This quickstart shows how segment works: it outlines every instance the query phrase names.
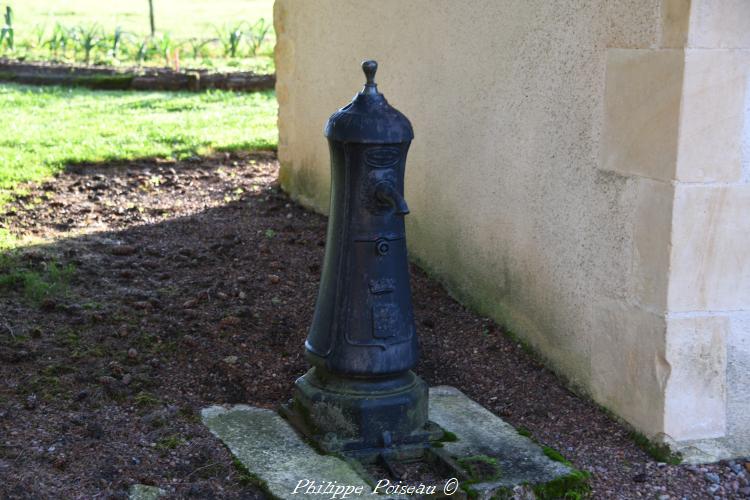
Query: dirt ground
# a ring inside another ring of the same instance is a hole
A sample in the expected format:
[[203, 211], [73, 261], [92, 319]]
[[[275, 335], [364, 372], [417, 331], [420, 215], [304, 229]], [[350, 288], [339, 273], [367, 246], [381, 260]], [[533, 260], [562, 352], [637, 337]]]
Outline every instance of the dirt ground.
[[[326, 219], [295, 204], [274, 185], [278, 165], [272, 153], [221, 156], [178, 163], [146, 161], [123, 164], [73, 166], [50, 182], [30, 187], [30, 194], [14, 201], [0, 218], [0, 225], [18, 235], [38, 237], [42, 243], [24, 248], [11, 265], [54, 280], [53, 270], [72, 264], [71, 278], [41, 295], [22, 280], [0, 289], [0, 498], [125, 498], [132, 483], [158, 485], [176, 498], [264, 498], [262, 494], [234, 464], [227, 450], [200, 425], [198, 410], [216, 403], [244, 403], [273, 408], [288, 398], [293, 381], [307, 369], [301, 351], [314, 306], [324, 248]], [[462, 307], [434, 280], [412, 266], [412, 286], [423, 359], [416, 370], [431, 384], [454, 385], [512, 424], [527, 429], [536, 440], [558, 450], [577, 467], [591, 472], [593, 498], [749, 498], [747, 465], [742, 461], [700, 467], [659, 464], [636, 445], [627, 430], [585, 399], [574, 394], [494, 323]]]

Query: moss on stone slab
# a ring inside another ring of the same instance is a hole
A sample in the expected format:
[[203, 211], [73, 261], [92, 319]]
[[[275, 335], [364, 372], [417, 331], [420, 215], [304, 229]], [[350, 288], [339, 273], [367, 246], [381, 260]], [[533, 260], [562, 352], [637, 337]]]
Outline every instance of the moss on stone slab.
[[458, 459], [457, 462], [466, 472], [468, 479], [464, 484], [471, 485], [469, 484], [495, 480], [501, 476], [501, 472], [496, 458], [484, 455], [476, 455]]
[[442, 443], [447, 442], [454, 442], [458, 441], [458, 438], [456, 434], [452, 432], [448, 431], [443, 431], [443, 435], [437, 440]]
[[272, 498], [278, 498], [271, 493], [266, 482], [264, 481], [258, 476], [249, 471], [239, 459], [233, 456], [232, 461], [233, 466], [238, 475], [238, 482], [243, 486], [256, 486]]
[[553, 448], [547, 446], [543, 446], [542, 449], [545, 455], [552, 460], [558, 462], [562, 463], [569, 466], [573, 465], [559, 452]]
[[632, 431], [630, 434], [631, 439], [644, 451], [657, 461], [673, 465], [679, 465], [682, 461], [682, 455], [678, 452], [673, 451], [668, 444], [655, 442], [649, 439], [644, 435], [636, 431]]
[[528, 438], [532, 440], [533, 441], [535, 441], [530, 430], [524, 427], [518, 427], [517, 430], [518, 434]]
[[567, 499], [574, 500], [581, 500], [590, 496], [591, 490], [589, 483], [590, 475], [587, 471], [573, 470], [571, 473], [544, 484], [536, 485], [532, 487], [534, 493], [539, 500]]
[[[527, 494], [533, 492], [534, 497], [540, 500], [581, 500], [590, 498], [591, 494], [591, 489], [589, 484], [590, 474], [584, 471], [574, 470], [571, 473], [546, 483], [534, 485], [525, 484], [519, 485]], [[513, 488], [505, 487], [497, 490], [493, 493], [492, 500], [507, 500], [518, 498], [517, 492]], [[479, 495], [476, 491], [471, 489], [471, 485], [468, 485], [464, 490], [470, 498], [475, 498]]]
[[472, 483], [468, 483], [464, 482], [465, 483], [461, 483], [460, 488], [466, 495], [467, 499], [474, 499], [478, 497], [478, 492], [470, 487]]

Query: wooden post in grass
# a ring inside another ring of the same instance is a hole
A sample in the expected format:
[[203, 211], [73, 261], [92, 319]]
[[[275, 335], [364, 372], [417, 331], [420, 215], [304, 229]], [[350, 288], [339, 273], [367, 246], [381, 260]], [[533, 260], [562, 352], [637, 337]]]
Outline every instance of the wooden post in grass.
[[150, 29], [152, 38], [155, 34], [155, 22], [154, 15], [153, 0], [148, 1], [149, 5], [149, 9]]

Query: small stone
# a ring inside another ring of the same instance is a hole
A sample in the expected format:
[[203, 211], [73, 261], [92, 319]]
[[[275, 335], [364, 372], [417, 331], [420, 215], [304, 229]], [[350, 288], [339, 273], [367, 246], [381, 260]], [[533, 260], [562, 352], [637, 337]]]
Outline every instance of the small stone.
[[11, 355], [8, 357], [10, 357], [12, 362], [20, 362], [28, 359], [31, 357], [30, 352], [24, 349], [22, 349], [17, 351], [13, 351]]
[[166, 422], [167, 416], [167, 412], [163, 409], [158, 409], [148, 414], [141, 418], [141, 422], [144, 424], [153, 426], [154, 427], [160, 427]]
[[122, 383], [125, 385], [127, 385], [131, 383], [132, 381], [132, 375], [130, 374], [125, 374], [122, 379]]
[[36, 408], [38, 404], [38, 400], [36, 395], [35, 394], [31, 394], [26, 398], [25, 403], [24, 405], [26, 409], [31, 410], [35, 409]]
[[228, 364], [233, 365], [237, 363], [239, 357], [232, 355], [224, 358], [223, 361]]
[[148, 310], [153, 309], [153, 306], [151, 302], [147, 301], [137, 301], [132, 304], [134, 308], [142, 310]]
[[243, 318], [251, 318], [253, 315], [253, 311], [251, 307], [247, 306], [241, 306], [237, 308], [236, 308], [234, 312], [238, 317]]
[[124, 370], [122, 366], [116, 361], [111, 361], [108, 366], [111, 372], [114, 376], [119, 376], [123, 374]]
[[278, 284], [281, 280], [281, 279], [278, 275], [272, 274], [271, 273], [268, 277], [270, 282], [274, 284]]
[[104, 430], [102, 426], [97, 422], [90, 422], [86, 425], [85, 432], [85, 436], [95, 439], [101, 439], [104, 435]]
[[721, 479], [719, 475], [715, 473], [711, 472], [706, 472], [704, 475], [706, 479], [710, 482], [717, 484], [721, 483]]
[[44, 298], [40, 304], [40, 308], [44, 311], [52, 311], [57, 307], [57, 303], [54, 299], [50, 298]]
[[102, 376], [98, 378], [99, 382], [99, 383], [106, 386], [115, 384], [117, 381], [114, 377], [108, 376]]
[[187, 496], [193, 498], [209, 498], [213, 497], [211, 489], [208, 485], [196, 483], [193, 483], [187, 493]]
[[663, 494], [663, 495], [658, 496], [659, 500], [670, 500], [671, 498], [671, 496], [667, 494]]
[[133, 359], [137, 359], [138, 355], [138, 351], [136, 349], [131, 347], [127, 352], [128, 358]]
[[709, 493], [713, 494], [717, 492], [719, 490], [720, 486], [717, 484], [712, 484], [706, 489], [710, 492]]
[[89, 317], [92, 324], [95, 324], [103, 322], [106, 316], [100, 313], [92, 313]]
[[81, 305], [77, 304], [70, 304], [65, 307], [65, 312], [70, 315], [73, 316], [81, 316], [83, 312], [83, 308]]
[[127, 337], [129, 332], [128, 330], [128, 326], [126, 325], [121, 325], [118, 329], [116, 334], [120, 337]]
[[422, 325], [428, 328], [433, 329], [434, 329], [435, 325], [435, 324], [434, 320], [430, 318], [425, 318], [427, 319], [422, 320]]
[[750, 496], [750, 487], [744, 487], [739, 489], [739, 493], [745, 496]]
[[745, 462], [744, 465], [744, 467], [749, 474], [750, 472], [750, 462]]
[[79, 391], [74, 397], [74, 400], [78, 402], [82, 401], [87, 398], [89, 394], [87, 390], [81, 390], [83, 391]]
[[143, 261], [141, 265], [146, 268], [151, 270], [158, 269], [161, 265], [158, 261], [151, 259], [149, 260]]
[[224, 318], [219, 322], [219, 329], [223, 329], [235, 326], [238, 326], [241, 322], [241, 318], [234, 316], [228, 316]]
[[198, 303], [198, 299], [193, 298], [186, 301], [182, 304], [182, 308], [189, 309], [195, 307]]
[[132, 245], [117, 245], [111, 248], [111, 253], [116, 256], [129, 256], [135, 254], [137, 251], [136, 247]]
[[643, 483], [647, 481], [648, 477], [645, 473], [639, 473], [635, 475], [632, 478], [634, 482]]

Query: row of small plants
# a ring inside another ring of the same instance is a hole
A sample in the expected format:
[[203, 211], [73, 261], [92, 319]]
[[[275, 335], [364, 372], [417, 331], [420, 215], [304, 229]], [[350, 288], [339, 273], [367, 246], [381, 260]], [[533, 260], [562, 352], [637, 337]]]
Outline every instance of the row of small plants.
[[68, 26], [58, 22], [51, 26], [37, 25], [29, 32], [20, 33], [13, 24], [13, 12], [11, 7], [6, 7], [3, 18], [4, 23], [0, 31], [0, 56], [13, 57], [23, 59], [36, 59], [103, 64], [115, 64], [121, 62], [131, 62], [140, 65], [151, 62], [163, 63], [170, 66], [179, 66], [180, 59], [191, 58], [195, 60], [209, 58], [248, 58], [271, 55], [273, 48], [273, 34], [272, 25], [262, 18], [253, 23], [244, 21], [214, 28], [214, 37], [205, 38], [175, 39], [167, 32], [144, 37], [118, 28], [108, 32], [99, 24]]

